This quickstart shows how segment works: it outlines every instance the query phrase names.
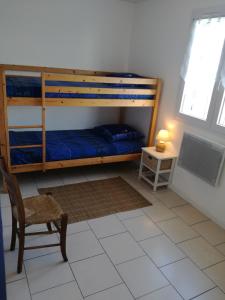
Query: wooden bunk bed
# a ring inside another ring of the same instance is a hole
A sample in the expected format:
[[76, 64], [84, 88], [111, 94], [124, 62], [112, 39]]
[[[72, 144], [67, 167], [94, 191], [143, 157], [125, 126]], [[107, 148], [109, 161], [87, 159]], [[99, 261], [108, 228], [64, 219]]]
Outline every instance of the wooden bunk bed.
[[[140, 158], [140, 153], [132, 153], [119, 155], [91, 157], [68, 160], [54, 161], [46, 161], [46, 108], [51, 106], [96, 107], [119, 107], [120, 111], [119, 122], [122, 123], [124, 119], [124, 107], [145, 107], [152, 110], [151, 120], [149, 124], [149, 132], [147, 140], [147, 145], [152, 146], [154, 142], [155, 131], [162, 83], [160, 79], [154, 78], [125, 78], [111, 72], [106, 72], [44, 67], [9, 65], [0, 65], [0, 130], [1, 154], [5, 159], [8, 169], [12, 173], [19, 173], [70, 167], [118, 162], [135, 160]], [[31, 76], [30, 72], [34, 72], [41, 80], [41, 93], [40, 97], [9, 97], [7, 94], [7, 76], [12, 72], [10, 76], [21, 77], [27, 72], [27, 76]], [[37, 106], [41, 108], [41, 120], [40, 124], [24, 125], [8, 125], [8, 106]], [[8, 132], [13, 129], [38, 129], [42, 131], [42, 144], [11, 146]], [[42, 149], [42, 162], [38, 163], [12, 165], [10, 151], [17, 148], [24, 149], [34, 148], [38, 147]], [[116, 84], [114, 88], [85, 87], [73, 86], [76, 82], [98, 84]], [[115, 99], [111, 98], [92, 98], [82, 97], [83, 94], [111, 95], [115, 95]], [[79, 93], [80, 98], [63, 97], [64, 93], [73, 95]], [[64, 86], [55, 85], [54, 82], [66, 82], [71, 84]], [[121, 84], [128, 85], [132, 84], [132, 88], [125, 88], [117, 87]], [[125, 99], [118, 99], [117, 95], [125, 95], [129, 97]], [[57, 97], [47, 97], [47, 93], [55, 93]], [[139, 87], [146, 85], [150, 87], [143, 89]], [[138, 100], [133, 96], [138, 94]], [[135, 85], [140, 88], [134, 88]]]

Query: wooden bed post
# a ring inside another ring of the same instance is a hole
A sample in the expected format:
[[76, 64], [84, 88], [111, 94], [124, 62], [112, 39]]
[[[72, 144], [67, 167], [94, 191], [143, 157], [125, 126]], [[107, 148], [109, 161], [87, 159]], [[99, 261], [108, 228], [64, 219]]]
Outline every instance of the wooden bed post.
[[42, 112], [42, 156], [43, 170], [45, 173], [46, 169], [46, 109], [45, 92], [45, 73], [43, 72], [42, 71], [41, 76], [42, 88], [41, 86], [42, 94], [42, 108], [41, 106]]
[[0, 68], [0, 136], [1, 154], [5, 161], [5, 163], [9, 171], [10, 165], [9, 145], [8, 128], [8, 119], [7, 104], [7, 100], [5, 90], [6, 86], [5, 79], [5, 75], [4, 71]]
[[154, 140], [156, 131], [157, 121], [159, 105], [159, 103], [161, 95], [162, 85], [162, 81], [161, 79], [157, 79], [157, 87], [155, 101], [154, 105], [153, 110], [151, 121], [148, 138], [147, 143], [148, 146], [150, 147], [154, 145]]
[[[0, 151], [1, 155], [4, 159], [7, 169], [10, 170], [10, 159], [8, 130], [8, 121], [7, 102], [5, 90], [6, 89], [5, 82], [5, 74], [4, 70], [0, 67]], [[7, 191], [4, 179], [3, 180], [3, 191], [7, 193]]]

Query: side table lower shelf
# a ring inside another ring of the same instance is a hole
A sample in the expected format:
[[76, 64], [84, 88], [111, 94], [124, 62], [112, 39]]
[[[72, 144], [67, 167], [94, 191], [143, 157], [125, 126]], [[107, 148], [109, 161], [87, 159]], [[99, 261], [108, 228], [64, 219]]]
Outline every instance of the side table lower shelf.
[[157, 182], [155, 182], [156, 176], [152, 171], [145, 171], [144, 173], [143, 171], [140, 177], [147, 182], [153, 186], [153, 188], [156, 187], [167, 186], [169, 183], [169, 177], [170, 173], [168, 172], [164, 172], [158, 175], [158, 179]]

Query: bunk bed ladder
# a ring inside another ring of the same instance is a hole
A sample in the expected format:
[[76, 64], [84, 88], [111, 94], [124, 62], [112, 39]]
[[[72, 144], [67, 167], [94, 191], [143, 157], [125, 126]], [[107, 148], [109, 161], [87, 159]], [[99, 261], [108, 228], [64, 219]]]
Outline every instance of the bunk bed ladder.
[[[0, 109], [1, 119], [0, 123], [1, 127], [0, 129], [1, 149], [1, 154], [5, 159], [6, 164], [9, 171], [12, 169], [10, 151], [13, 149], [19, 149], [38, 148], [42, 148], [42, 162], [43, 166], [42, 168], [44, 172], [46, 169], [45, 165], [46, 161], [46, 127], [45, 123], [46, 117], [45, 88], [45, 80], [44, 73], [41, 74], [42, 84], [42, 90], [41, 113], [41, 117], [42, 121], [40, 125], [39, 124], [31, 125], [8, 125], [8, 101], [6, 87], [6, 77], [5, 72], [0, 72], [0, 81], [2, 88], [0, 91]], [[9, 130], [13, 129], [42, 129], [42, 143], [38, 144], [24, 145], [15, 145], [17, 146], [10, 145]]]

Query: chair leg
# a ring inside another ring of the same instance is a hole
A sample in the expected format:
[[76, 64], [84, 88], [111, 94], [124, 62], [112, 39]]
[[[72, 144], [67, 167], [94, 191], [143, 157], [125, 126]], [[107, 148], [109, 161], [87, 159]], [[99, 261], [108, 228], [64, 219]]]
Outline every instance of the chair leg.
[[25, 234], [25, 226], [20, 226], [19, 239], [19, 247], [18, 260], [17, 269], [17, 273], [21, 273], [22, 272], [23, 260], [24, 250]]
[[47, 228], [49, 232], [52, 232], [52, 227], [50, 222], [49, 222], [45, 225], [47, 225]]
[[17, 221], [12, 214], [12, 231], [11, 238], [10, 251], [11, 251], [15, 250], [16, 240], [17, 223]]
[[64, 261], [68, 261], [68, 259], [66, 253], [66, 234], [67, 228], [68, 218], [67, 214], [63, 214], [65, 215], [62, 215], [61, 219], [61, 223], [60, 240], [60, 245], [61, 251]]

